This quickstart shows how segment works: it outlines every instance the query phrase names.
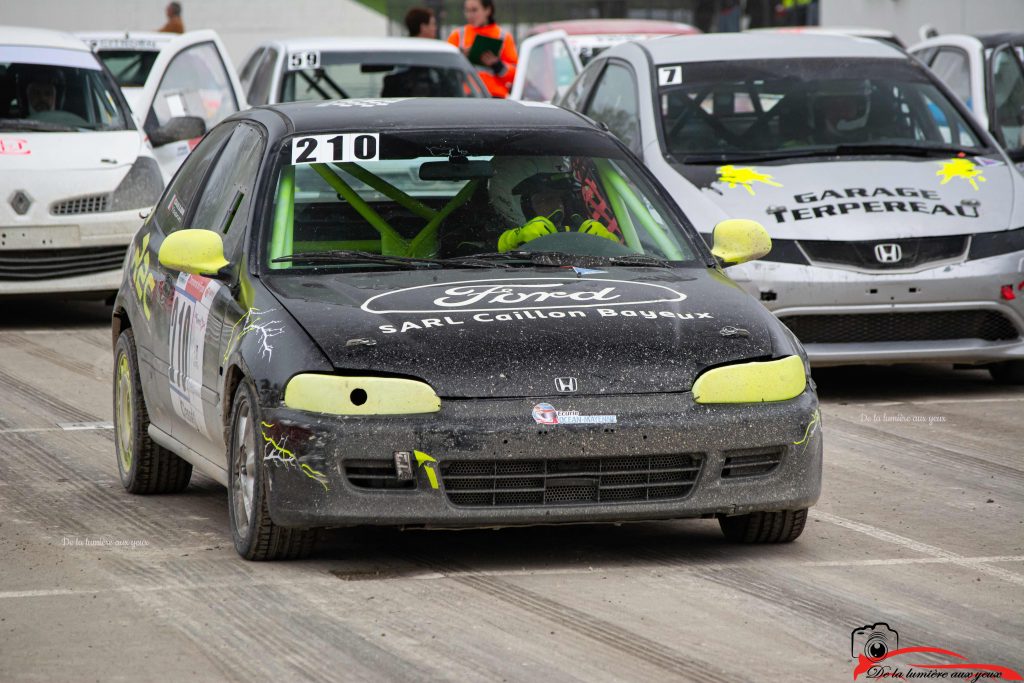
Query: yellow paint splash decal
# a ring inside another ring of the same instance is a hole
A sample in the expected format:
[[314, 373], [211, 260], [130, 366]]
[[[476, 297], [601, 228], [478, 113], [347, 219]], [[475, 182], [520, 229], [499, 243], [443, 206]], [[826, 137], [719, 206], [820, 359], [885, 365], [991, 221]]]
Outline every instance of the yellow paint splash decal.
[[971, 160], [964, 158], [954, 158], [942, 163], [942, 168], [937, 171], [936, 175], [942, 177], [941, 185], [946, 185], [952, 178], [961, 178], [969, 182], [975, 190], [979, 189], [977, 182], [987, 182], [982, 170]]
[[817, 429], [820, 424], [820, 410], [816, 409], [805, 430], [805, 434], [801, 440], [793, 442], [793, 445], [802, 445], [806, 448], [810, 438], [817, 430]]
[[432, 489], [437, 490], [439, 486], [434, 464], [436, 464], [436, 459], [423, 452], [413, 450], [417, 463], [417, 465], [425, 470]]
[[727, 165], [716, 168], [719, 175], [719, 182], [726, 183], [730, 189], [734, 188], [738, 185], [742, 186], [750, 195], [755, 195], [752, 185], [755, 183], [761, 183], [775, 187], [784, 187], [781, 183], [774, 181], [772, 175], [759, 172], [754, 167], [738, 167], [731, 165]]
[[[321, 485], [325, 491], [329, 490], [326, 475], [305, 464], [299, 463], [295, 453], [285, 448], [283, 444], [278, 444], [272, 437], [268, 436], [265, 430], [261, 429], [261, 435], [265, 443], [265, 449], [264, 460], [277, 462], [289, 466], [296, 466], [301, 472]], [[274, 428], [273, 424], [261, 422], [261, 428]]]

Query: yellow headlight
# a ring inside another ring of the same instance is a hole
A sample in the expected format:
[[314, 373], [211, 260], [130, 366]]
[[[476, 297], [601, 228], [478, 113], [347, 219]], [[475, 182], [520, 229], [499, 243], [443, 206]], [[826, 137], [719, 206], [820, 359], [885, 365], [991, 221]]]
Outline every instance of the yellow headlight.
[[285, 405], [290, 408], [312, 412], [341, 415], [397, 415], [431, 413], [440, 411], [440, 399], [429, 385], [421, 381], [393, 378], [369, 377], [352, 377], [316, 374], [300, 374], [290, 379], [285, 390]]
[[781, 359], [764, 362], [752, 362], [718, 367], [704, 373], [695, 381], [692, 390], [695, 402], [704, 404], [711, 403], [750, 403], [784, 401], [800, 395], [805, 389], [807, 380], [802, 359], [797, 356], [789, 356]]

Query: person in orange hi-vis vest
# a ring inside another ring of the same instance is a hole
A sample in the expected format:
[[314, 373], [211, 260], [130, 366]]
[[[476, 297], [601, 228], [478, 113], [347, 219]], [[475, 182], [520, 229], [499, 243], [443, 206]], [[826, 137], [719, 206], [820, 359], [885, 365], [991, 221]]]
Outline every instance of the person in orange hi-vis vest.
[[480, 60], [486, 68], [482, 68], [478, 72], [481, 79], [493, 97], [503, 98], [507, 97], [515, 76], [518, 54], [512, 35], [499, 27], [495, 21], [495, 10], [493, 0], [465, 0], [464, 11], [467, 24], [463, 27], [452, 32], [447, 40], [468, 55], [477, 35], [502, 40], [500, 55], [487, 51], [481, 54]]

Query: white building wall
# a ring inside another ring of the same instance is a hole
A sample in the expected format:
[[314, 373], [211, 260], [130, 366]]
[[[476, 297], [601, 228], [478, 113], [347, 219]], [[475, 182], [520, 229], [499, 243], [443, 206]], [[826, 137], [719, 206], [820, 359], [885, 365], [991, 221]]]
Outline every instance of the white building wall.
[[975, 33], [997, 31], [1024, 31], [1024, 0], [821, 0], [821, 25], [826, 26], [858, 26], [893, 30], [908, 46], [919, 42], [918, 29], [924, 24], [931, 24], [941, 33]]
[[[387, 31], [385, 17], [352, 0], [180, 0], [183, 7], [182, 15], [186, 30], [213, 29], [218, 32], [238, 67], [253, 48], [261, 42], [275, 37], [350, 36], [385, 36]], [[0, 24], [40, 27], [71, 32], [89, 30], [156, 30], [165, 23], [164, 9], [168, 0], [0, 0]]]

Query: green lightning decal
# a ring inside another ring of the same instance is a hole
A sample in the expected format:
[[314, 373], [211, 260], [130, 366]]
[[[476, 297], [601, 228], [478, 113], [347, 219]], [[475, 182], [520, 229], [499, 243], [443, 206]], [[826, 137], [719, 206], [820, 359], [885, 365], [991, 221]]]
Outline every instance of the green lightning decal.
[[437, 490], [439, 487], [437, 476], [435, 469], [436, 459], [423, 452], [414, 450], [413, 452], [417, 462], [417, 466], [425, 470], [432, 489]]
[[[305, 475], [323, 486], [325, 491], [329, 490], [326, 475], [314, 469], [307, 464], [299, 463], [296, 455], [268, 435], [265, 429], [261, 429], [261, 434], [265, 444], [265, 451], [264, 460], [282, 464], [286, 467], [295, 466]], [[273, 429], [275, 425], [261, 421], [261, 428]]]
[[811, 437], [817, 430], [820, 424], [820, 410], [816, 409], [805, 430], [805, 434], [801, 440], [793, 442], [793, 445], [803, 445], [805, 450]]

